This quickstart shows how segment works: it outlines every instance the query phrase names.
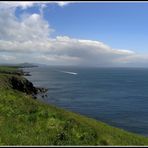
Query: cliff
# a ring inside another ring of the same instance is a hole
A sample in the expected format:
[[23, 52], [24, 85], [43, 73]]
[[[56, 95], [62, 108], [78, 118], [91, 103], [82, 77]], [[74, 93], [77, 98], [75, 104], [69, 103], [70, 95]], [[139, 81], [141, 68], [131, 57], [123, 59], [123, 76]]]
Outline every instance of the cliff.
[[24, 78], [21, 78], [21, 79], [15, 76], [13, 76], [9, 78], [10, 83], [12, 86], [12, 88], [22, 92], [24, 92], [28, 94], [37, 94], [38, 90], [39, 89], [35, 88], [31, 82]]

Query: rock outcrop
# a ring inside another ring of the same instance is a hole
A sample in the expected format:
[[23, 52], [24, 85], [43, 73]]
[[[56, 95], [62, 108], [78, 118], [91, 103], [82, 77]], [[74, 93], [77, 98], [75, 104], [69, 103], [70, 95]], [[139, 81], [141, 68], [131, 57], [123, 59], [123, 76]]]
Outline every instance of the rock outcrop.
[[37, 98], [36, 96], [37, 94], [41, 94], [46, 92], [49, 90], [45, 88], [38, 88], [33, 85], [33, 83], [32, 83], [25, 78], [24, 77], [16, 76], [11, 76], [9, 79], [9, 81], [11, 85], [12, 88], [19, 91], [23, 92], [27, 94], [32, 95], [32, 96], [35, 100]]
[[38, 89], [34, 87], [32, 83], [26, 79], [25, 78], [21, 78], [21, 79], [17, 77], [13, 76], [9, 78], [9, 80], [11, 84], [13, 89], [20, 90], [18, 91], [24, 92], [28, 94], [37, 94], [38, 93]]

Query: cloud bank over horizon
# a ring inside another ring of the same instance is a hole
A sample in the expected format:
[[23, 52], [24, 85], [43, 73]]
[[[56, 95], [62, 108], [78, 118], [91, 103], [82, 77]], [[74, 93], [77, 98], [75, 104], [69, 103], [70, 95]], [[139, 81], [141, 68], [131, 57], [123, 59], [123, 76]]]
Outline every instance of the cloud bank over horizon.
[[[114, 49], [105, 43], [99, 41], [82, 39], [76, 38], [72, 38], [68, 36], [59, 35], [55, 37], [52, 37], [52, 33], [56, 30], [50, 26], [49, 22], [45, 19], [41, 11], [39, 13], [25, 13], [20, 14], [19, 19], [15, 14], [16, 8], [20, 7], [22, 9], [26, 9], [35, 5], [37, 5], [39, 8], [41, 10], [47, 5], [47, 3], [29, 2], [16, 2], [12, 3], [4, 2], [0, 2], [0, 9], [3, 10], [0, 14], [0, 63], [6, 63], [28, 62], [41, 63], [51, 65], [64, 65], [99, 66], [146, 66], [148, 63], [148, 55], [144, 55], [136, 53], [132, 50], [124, 49]], [[69, 4], [69, 2], [55, 2], [59, 7], [63, 7]]]

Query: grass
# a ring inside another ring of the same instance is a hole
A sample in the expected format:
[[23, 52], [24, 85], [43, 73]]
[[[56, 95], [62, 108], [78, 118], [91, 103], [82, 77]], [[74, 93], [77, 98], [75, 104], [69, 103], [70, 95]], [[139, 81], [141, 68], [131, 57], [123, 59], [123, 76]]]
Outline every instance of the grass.
[[0, 74], [10, 74], [19, 75], [19, 76], [23, 74], [22, 70], [17, 69], [20, 67], [18, 66], [0, 66]]
[[[37, 100], [32, 99], [32, 97], [26, 94], [16, 90], [12, 89], [9, 81], [7, 80], [14, 74], [8, 74], [0, 73], [0, 134], [0, 145], [137, 145], [148, 145], [148, 138], [119, 129], [108, 125], [102, 122], [92, 119], [58, 108], [54, 106], [45, 104]], [[16, 67], [11, 68], [9, 67], [2, 67], [3, 70], [10, 71], [17, 71]], [[20, 79], [25, 79], [20, 76], [16, 76]]]
[[0, 72], [4, 71], [5, 72], [17, 72], [18, 71], [17, 67], [18, 68], [17, 66], [0, 66]]

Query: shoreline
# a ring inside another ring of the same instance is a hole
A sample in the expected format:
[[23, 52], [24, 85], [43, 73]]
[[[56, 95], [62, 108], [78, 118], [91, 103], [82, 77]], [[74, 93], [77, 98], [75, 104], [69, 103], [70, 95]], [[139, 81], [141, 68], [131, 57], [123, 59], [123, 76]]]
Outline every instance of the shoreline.
[[[22, 72], [22, 76], [26, 78], [25, 79], [31, 84], [31, 86], [35, 91], [32, 92], [32, 97], [35, 99], [37, 99], [37, 95], [43, 95], [44, 97], [44, 94], [49, 90], [47, 88], [43, 87], [39, 87], [33, 86], [35, 85], [24, 76], [31, 76], [30, 72], [26, 71], [28, 72], [24, 71], [24, 68], [28, 68], [28, 67], [22, 67], [20, 68]], [[29, 68], [33, 68], [34, 67], [30, 67]]]
[[0, 116], [1, 120], [0, 129], [0, 145], [49, 145], [47, 146], [56, 145], [78, 145], [76, 146], [93, 145], [97, 146], [106, 145], [148, 145], [148, 138], [144, 136], [123, 130], [123, 129], [111, 126], [101, 121], [96, 120], [80, 114], [72, 112], [62, 108], [33, 99], [32, 94], [36, 90], [32, 83], [21, 75], [17, 75], [13, 73], [15, 73], [17, 69], [13, 70], [8, 68], [6, 69], [14, 74], [7, 74], [0, 73], [0, 83], [1, 81], [0, 90], [1, 94], [0, 95], [0, 110], [1, 108]]
[[[87, 117], [92, 118], [96, 120], [98, 120], [110, 125], [111, 126], [117, 127], [118, 128], [126, 130], [126, 131], [141, 135], [147, 137], [148, 137], [148, 135], [146, 134], [139, 133], [131, 130], [129, 129], [123, 128], [123, 126], [119, 126], [116, 124], [112, 124], [111, 122], [99, 119], [95, 118], [92, 116], [87, 116], [87, 115], [82, 113], [82, 114], [83, 115]], [[47, 89], [43, 87], [41, 87], [40, 89], [39, 87], [39, 92], [41, 88], [42, 89], [43, 89], [43, 93], [42, 91], [37, 94], [38, 95], [34, 96], [33, 95], [34, 99], [42, 100], [45, 104], [50, 105], [50, 103], [49, 102], [45, 102], [47, 101], [43, 99], [45, 98], [46, 99], [48, 97], [46, 93], [48, 90], [49, 89]], [[73, 112], [77, 113], [81, 114], [81, 113], [79, 113], [79, 112], [66, 109], [67, 110], [71, 112]], [[56, 106], [60, 108], [62, 108], [60, 105], [59, 107], [56, 103], [55, 107]], [[32, 76], [28, 70], [27, 74], [28, 72], [29, 76]], [[36, 88], [38, 89], [37, 86]], [[44, 90], [45, 89], [45, 92]]]

